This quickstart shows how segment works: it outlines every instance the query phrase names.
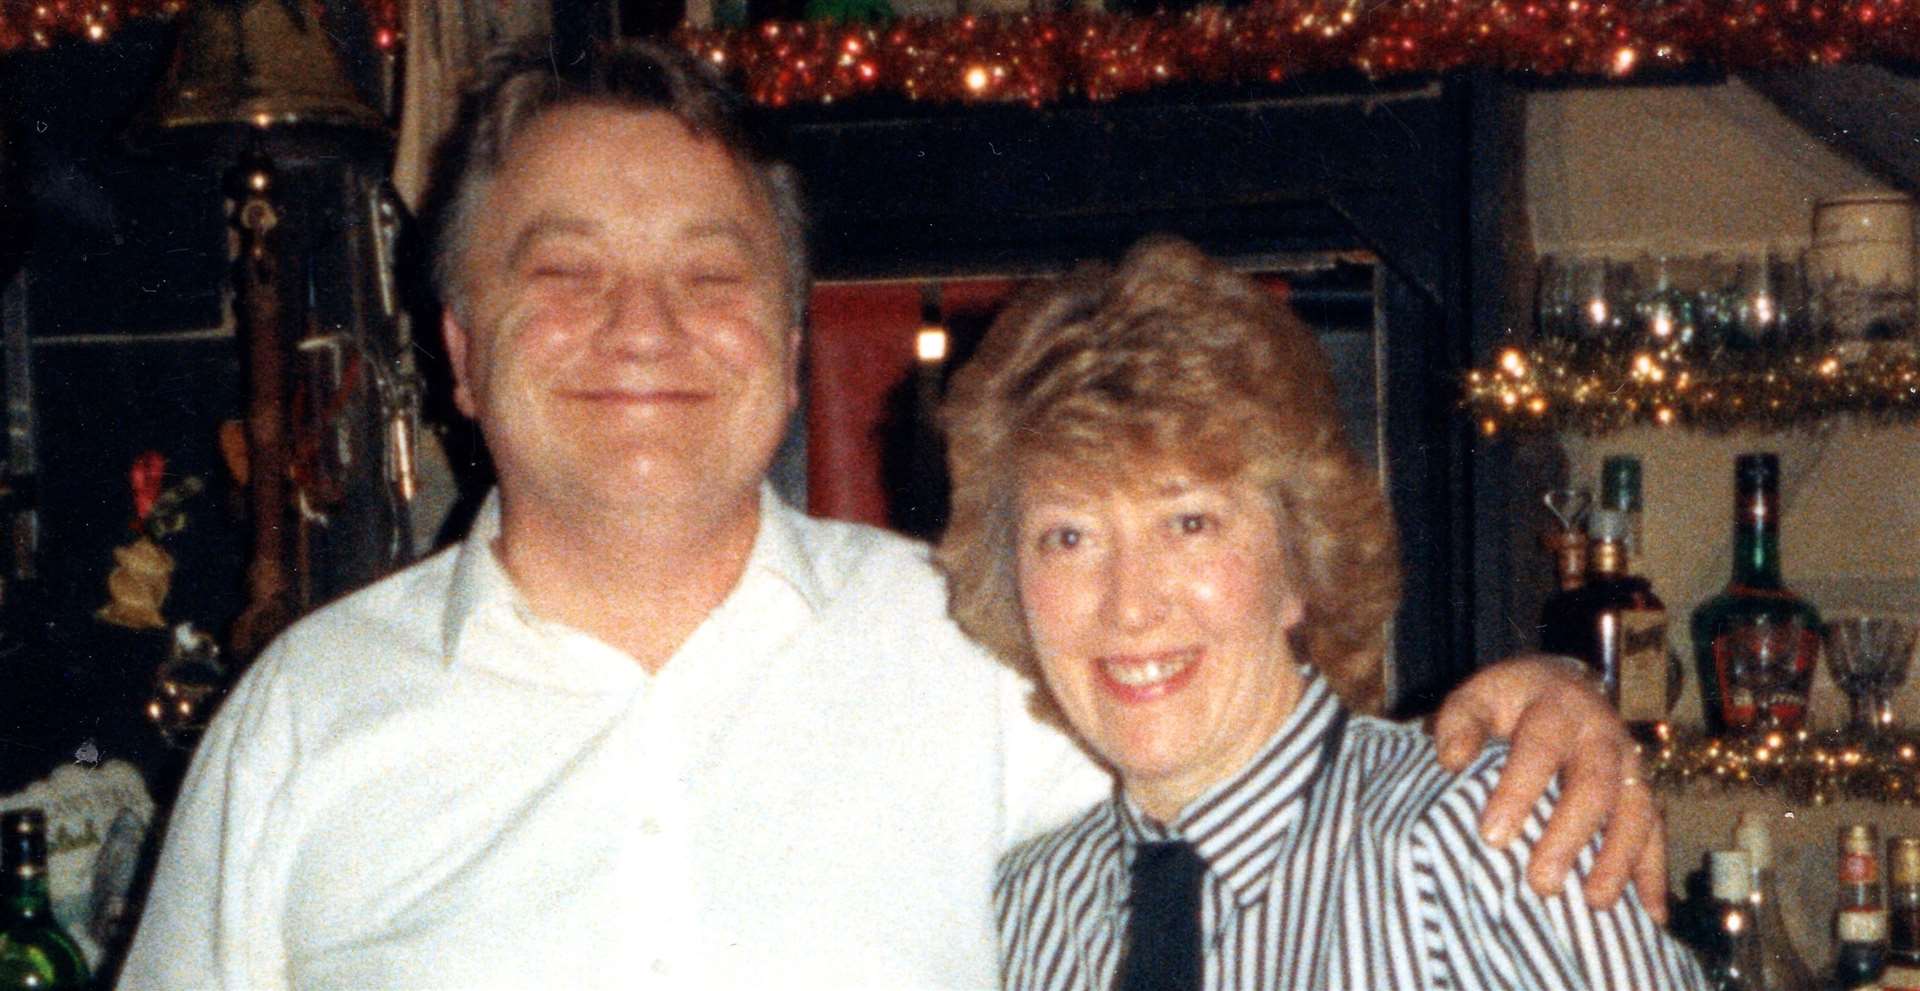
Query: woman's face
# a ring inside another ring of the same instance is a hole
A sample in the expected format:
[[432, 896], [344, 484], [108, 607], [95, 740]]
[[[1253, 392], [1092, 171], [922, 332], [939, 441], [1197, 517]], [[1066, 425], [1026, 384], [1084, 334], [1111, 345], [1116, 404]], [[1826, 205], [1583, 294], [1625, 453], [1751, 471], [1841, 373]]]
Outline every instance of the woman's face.
[[1242, 768], [1280, 726], [1296, 702], [1302, 684], [1285, 634], [1302, 619], [1303, 606], [1285, 570], [1275, 515], [1262, 491], [1246, 480], [1206, 482], [1177, 471], [1160, 471], [1122, 489], [1091, 489], [1059, 472], [1039, 472], [1022, 486], [1018, 506], [1018, 571], [1023, 612], [1049, 689], [1081, 737], [1118, 771], [1129, 794], [1147, 812], [1164, 822], [1204, 790]]

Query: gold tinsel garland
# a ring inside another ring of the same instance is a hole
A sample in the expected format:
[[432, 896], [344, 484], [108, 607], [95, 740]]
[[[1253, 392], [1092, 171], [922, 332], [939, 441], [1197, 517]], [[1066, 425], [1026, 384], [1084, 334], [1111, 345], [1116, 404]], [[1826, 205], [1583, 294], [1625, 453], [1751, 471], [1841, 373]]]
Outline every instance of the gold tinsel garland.
[[1779, 430], [1809, 427], [1822, 419], [1842, 414], [1885, 424], [1920, 419], [1920, 348], [1898, 341], [1834, 350], [1722, 350], [1696, 357], [1673, 351], [1593, 348], [1561, 340], [1546, 340], [1531, 345], [1503, 347], [1491, 367], [1471, 371], [1466, 378], [1464, 404], [1483, 434], [1535, 429], [1597, 434], [1637, 425], [1678, 426], [1715, 432], [1737, 429]]
[[1659, 725], [1655, 742], [1643, 746], [1642, 757], [1650, 784], [1665, 792], [1762, 790], [1775, 792], [1796, 803], [1819, 805], [1840, 801], [1867, 801], [1905, 805], [1920, 804], [1920, 736], [1894, 729], [1870, 741], [1839, 732], [1775, 732], [1748, 737], [1714, 738]]

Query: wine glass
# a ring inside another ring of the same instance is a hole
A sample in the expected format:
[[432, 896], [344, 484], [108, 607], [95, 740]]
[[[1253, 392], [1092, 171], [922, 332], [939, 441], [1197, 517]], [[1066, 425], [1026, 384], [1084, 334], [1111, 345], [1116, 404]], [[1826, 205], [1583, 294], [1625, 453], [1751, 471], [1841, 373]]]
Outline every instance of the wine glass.
[[1905, 681], [1920, 631], [1920, 624], [1913, 616], [1866, 612], [1844, 613], [1828, 620], [1825, 639], [1829, 669], [1838, 685], [1848, 694], [1851, 710], [1849, 731], [1869, 739], [1883, 735], [1894, 723], [1891, 701], [1893, 694]]
[[1797, 667], [1806, 631], [1803, 619], [1796, 615], [1777, 616], [1759, 615], [1748, 619], [1728, 632], [1727, 639], [1729, 680], [1736, 695], [1751, 698], [1756, 709], [1755, 732], [1762, 734], [1787, 730], [1775, 708], [1781, 701], [1793, 701], [1782, 696], [1797, 695], [1797, 700], [1804, 708], [1806, 673]]

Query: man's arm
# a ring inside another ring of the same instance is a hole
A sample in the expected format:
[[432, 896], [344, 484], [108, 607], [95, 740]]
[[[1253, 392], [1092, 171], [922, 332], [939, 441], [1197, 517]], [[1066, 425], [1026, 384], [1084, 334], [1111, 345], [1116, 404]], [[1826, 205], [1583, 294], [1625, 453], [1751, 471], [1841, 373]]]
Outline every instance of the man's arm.
[[1661, 922], [1667, 921], [1664, 828], [1641, 773], [1635, 745], [1615, 712], [1589, 680], [1558, 659], [1536, 655], [1503, 661], [1479, 672], [1448, 696], [1432, 725], [1441, 762], [1451, 770], [1463, 770], [1491, 735], [1509, 738], [1512, 752], [1480, 820], [1482, 834], [1493, 845], [1503, 845], [1517, 830], [1556, 773], [1562, 778], [1562, 795], [1530, 860], [1528, 882], [1543, 897], [1558, 894], [1581, 849], [1597, 830], [1604, 830], [1604, 843], [1582, 885], [1588, 903], [1599, 909], [1613, 905], [1629, 880], [1634, 881], [1648, 913]]
[[119, 989], [228, 988], [272, 989], [286, 986], [284, 949], [276, 913], [262, 912], [258, 891], [252, 891], [272, 794], [285, 767], [281, 754], [288, 727], [275, 721], [268, 682], [270, 650], [232, 692], [200, 743], [170, 819], [155, 877], [118, 983]]

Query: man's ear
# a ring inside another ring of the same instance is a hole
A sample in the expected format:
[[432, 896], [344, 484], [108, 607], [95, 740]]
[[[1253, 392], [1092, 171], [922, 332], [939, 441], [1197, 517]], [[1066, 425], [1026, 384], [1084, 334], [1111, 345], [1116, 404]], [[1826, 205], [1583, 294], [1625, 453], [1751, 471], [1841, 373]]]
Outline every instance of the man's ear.
[[471, 341], [467, 330], [457, 319], [452, 308], [443, 309], [442, 320], [442, 335], [454, 381], [454, 401], [457, 408], [463, 415], [471, 419], [477, 417], [477, 405], [470, 380], [469, 361]]
[[787, 412], [790, 416], [799, 405], [801, 385], [800, 380], [803, 357], [801, 350], [804, 340], [803, 328], [797, 325], [789, 329], [787, 341]]

